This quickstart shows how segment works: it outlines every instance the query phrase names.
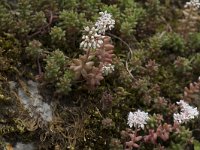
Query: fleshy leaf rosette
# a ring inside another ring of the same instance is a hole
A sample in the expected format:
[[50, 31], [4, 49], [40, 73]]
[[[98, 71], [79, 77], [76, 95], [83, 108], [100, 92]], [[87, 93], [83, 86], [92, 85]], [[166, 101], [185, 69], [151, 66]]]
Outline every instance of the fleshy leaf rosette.
[[92, 70], [94, 63], [93, 61], [89, 61], [93, 58], [93, 56], [89, 56], [88, 59], [86, 55], [82, 55], [78, 58], [80, 59], [73, 59], [72, 63], [70, 67], [70, 69], [72, 69], [74, 71], [75, 75], [75, 79], [79, 79], [81, 76], [82, 75], [83, 77], [87, 77], [88, 74], [90, 70]]
[[109, 36], [105, 36], [103, 40], [103, 43], [100, 48], [97, 48], [96, 53], [96, 55], [100, 61], [101, 62], [104, 64], [111, 63], [112, 63], [112, 59], [115, 55], [113, 54], [114, 48], [115, 47], [111, 44], [110, 40], [111, 42], [111, 38]]
[[100, 69], [96, 67], [93, 67], [90, 73], [87, 75], [86, 80], [87, 85], [88, 85], [92, 88], [93, 88], [97, 85], [100, 85], [100, 81], [104, 79], [104, 76], [103, 78], [102, 73]]

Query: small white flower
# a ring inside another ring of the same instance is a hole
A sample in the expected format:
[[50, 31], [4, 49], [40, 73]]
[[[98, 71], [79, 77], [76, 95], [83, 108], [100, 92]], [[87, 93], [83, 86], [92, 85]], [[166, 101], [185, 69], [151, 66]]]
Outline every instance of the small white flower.
[[178, 102], [177, 103], [181, 108], [181, 112], [179, 113], [174, 113], [173, 118], [174, 116], [174, 121], [181, 124], [181, 123], [185, 123], [192, 119], [193, 119], [199, 115], [199, 111], [198, 111], [196, 106], [195, 108], [191, 106], [187, 103], [182, 100], [181, 100]]
[[98, 29], [98, 33], [103, 34], [105, 34], [106, 29], [107, 30], [112, 30], [110, 29], [114, 28], [115, 20], [112, 19], [112, 16], [109, 12], [108, 14], [106, 10], [105, 12], [102, 12], [98, 13], [102, 16], [100, 16], [95, 24], [96, 28]]
[[147, 113], [143, 111], [138, 110], [135, 112], [129, 112], [128, 118], [128, 122], [127, 123], [130, 127], [131, 129], [134, 125], [135, 128], [140, 128], [144, 129], [144, 125], [148, 123], [147, 122], [149, 119], [148, 113]]
[[88, 26], [83, 29], [85, 29], [85, 33], [82, 37], [82, 40], [84, 40], [80, 43], [80, 47], [84, 49], [95, 49], [101, 47], [101, 46], [103, 43], [103, 36], [102, 36], [98, 34], [97, 33], [97, 29], [95, 27], [89, 28]]
[[114, 65], [110, 64], [106, 64], [108, 65], [103, 65], [102, 69], [102, 73], [105, 77], [106, 76], [114, 71]]
[[183, 7], [187, 8], [190, 7], [196, 9], [198, 9], [200, 7], [200, 3], [199, 0], [190, 0], [190, 2], [186, 2], [185, 6]]
[[98, 13], [102, 16], [100, 16], [95, 24], [95, 26], [91, 28], [89, 27], [88, 26], [84, 28], [84, 35], [82, 37], [82, 42], [80, 44], [80, 48], [87, 49], [93, 49], [100, 48], [102, 46], [103, 42], [104, 35], [106, 30], [111, 30], [114, 26], [115, 22], [116, 21], [112, 19], [112, 15], [106, 12], [102, 12]]

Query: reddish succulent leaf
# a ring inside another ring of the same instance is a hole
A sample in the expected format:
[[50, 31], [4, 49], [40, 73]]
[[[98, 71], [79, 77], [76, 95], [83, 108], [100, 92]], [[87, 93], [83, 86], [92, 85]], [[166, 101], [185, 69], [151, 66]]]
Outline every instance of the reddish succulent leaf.
[[98, 67], [93, 67], [91, 71], [87, 76], [86, 78], [87, 82], [88, 85], [92, 88], [93, 88], [98, 85], [100, 85], [100, 81], [104, 79], [102, 75], [101, 69], [97, 68]]
[[92, 68], [94, 64], [94, 62], [93, 61], [89, 61], [92, 57], [87, 58], [87, 56], [86, 55], [82, 55], [78, 58], [80, 59], [75, 59], [73, 60], [71, 65], [70, 68], [71, 69], [75, 72], [75, 79], [79, 79], [81, 75], [84, 77], [86, 77], [88, 73]]

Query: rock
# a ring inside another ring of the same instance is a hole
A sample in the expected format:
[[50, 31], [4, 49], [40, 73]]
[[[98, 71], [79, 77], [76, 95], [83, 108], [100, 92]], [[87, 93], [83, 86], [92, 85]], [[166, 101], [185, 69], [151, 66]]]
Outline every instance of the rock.
[[52, 111], [51, 106], [47, 103], [43, 102], [43, 97], [39, 94], [38, 87], [38, 83], [31, 80], [29, 80], [27, 84], [27, 88], [28, 92], [27, 91], [25, 92], [22, 88], [18, 88], [18, 95], [21, 100], [21, 102], [24, 106], [25, 108], [29, 110], [31, 117], [34, 117], [39, 116], [35, 114], [39, 114], [43, 120], [48, 122], [52, 120]]
[[25, 144], [24, 144], [20, 142], [18, 142], [15, 146], [14, 148], [13, 146], [13, 150], [36, 150], [36, 149], [33, 143]]

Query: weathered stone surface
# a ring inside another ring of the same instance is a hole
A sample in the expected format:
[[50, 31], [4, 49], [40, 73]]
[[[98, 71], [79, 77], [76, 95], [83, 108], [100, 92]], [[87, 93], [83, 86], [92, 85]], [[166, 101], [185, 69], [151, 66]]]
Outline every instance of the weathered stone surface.
[[[27, 84], [27, 87], [28, 93], [23, 90], [22, 88], [18, 88], [18, 95], [20, 98], [21, 102], [24, 106], [25, 108], [29, 110], [31, 117], [36, 117], [35, 113], [36, 114], [39, 114], [43, 120], [48, 122], [52, 120], [52, 113], [51, 106], [48, 104], [44, 102], [42, 97], [39, 93], [38, 88], [38, 83], [37, 83], [33, 81], [29, 80]], [[34, 109], [34, 110], [32, 109], [33, 107]]]

